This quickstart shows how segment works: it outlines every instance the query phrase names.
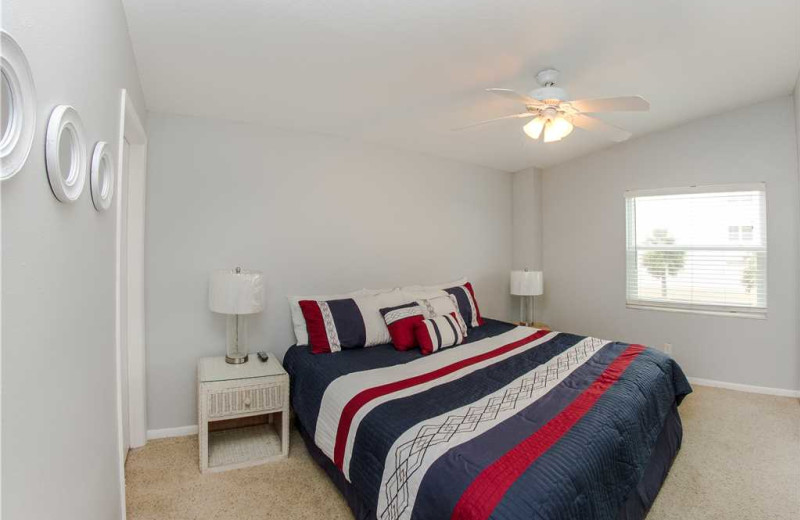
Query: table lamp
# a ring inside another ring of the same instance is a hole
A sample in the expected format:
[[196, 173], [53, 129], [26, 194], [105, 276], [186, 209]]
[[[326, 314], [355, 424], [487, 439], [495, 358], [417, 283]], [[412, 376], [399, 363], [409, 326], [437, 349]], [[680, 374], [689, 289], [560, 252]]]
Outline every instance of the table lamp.
[[209, 307], [211, 311], [228, 315], [227, 330], [226, 362], [232, 364], [239, 364], [248, 362], [248, 346], [246, 326], [246, 322], [243, 315], [259, 313], [263, 310], [263, 274], [258, 271], [246, 271], [238, 267], [233, 270], [218, 270], [211, 273], [209, 280]]
[[[533, 326], [535, 314], [534, 303], [534, 297], [543, 294], [543, 273], [540, 271], [529, 271], [526, 269], [523, 271], [512, 271], [510, 279], [511, 295], [522, 296], [520, 303], [520, 323]], [[524, 312], [526, 307], [528, 312]]]

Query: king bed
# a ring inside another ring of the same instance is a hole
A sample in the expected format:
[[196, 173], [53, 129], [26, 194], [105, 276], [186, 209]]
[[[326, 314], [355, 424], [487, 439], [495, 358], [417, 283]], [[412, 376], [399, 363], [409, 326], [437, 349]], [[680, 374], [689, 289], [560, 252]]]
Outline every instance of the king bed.
[[389, 344], [316, 356], [309, 347], [291, 346], [283, 363], [291, 378], [291, 398], [298, 428], [312, 456], [343, 494], [357, 519], [644, 519], [681, 445], [682, 429], [677, 407], [691, 388], [679, 366], [667, 355], [643, 346], [530, 328], [488, 319], [472, 329], [462, 345], [425, 356], [418, 350], [399, 351]]

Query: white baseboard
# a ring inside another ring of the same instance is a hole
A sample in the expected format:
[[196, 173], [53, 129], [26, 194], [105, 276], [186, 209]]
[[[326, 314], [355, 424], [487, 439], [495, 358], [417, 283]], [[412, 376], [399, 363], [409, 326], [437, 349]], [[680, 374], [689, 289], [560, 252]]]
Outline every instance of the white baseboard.
[[745, 392], [778, 396], [800, 398], [800, 390], [793, 390], [758, 386], [739, 384], [692, 377], [688, 377], [690, 383], [699, 385]]
[[150, 430], [147, 431], [147, 438], [148, 440], [164, 438], [188, 436], [191, 435], [196, 435], [198, 432], [198, 425], [190, 425], [186, 426], [169, 428]]

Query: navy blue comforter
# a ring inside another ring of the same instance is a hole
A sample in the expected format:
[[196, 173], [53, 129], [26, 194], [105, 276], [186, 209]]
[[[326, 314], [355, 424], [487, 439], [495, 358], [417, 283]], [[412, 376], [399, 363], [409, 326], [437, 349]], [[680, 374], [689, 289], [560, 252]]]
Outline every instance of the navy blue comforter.
[[343, 474], [377, 518], [391, 520], [403, 518], [426, 519], [460, 518], [540, 519], [614, 518], [641, 478], [668, 414], [692, 390], [678, 364], [658, 350], [563, 333], [530, 329], [488, 319], [485, 325], [471, 330], [466, 344], [423, 357], [418, 350], [401, 352], [388, 345], [314, 356], [308, 347], [291, 346], [283, 361], [290, 375], [292, 405], [301, 426]]

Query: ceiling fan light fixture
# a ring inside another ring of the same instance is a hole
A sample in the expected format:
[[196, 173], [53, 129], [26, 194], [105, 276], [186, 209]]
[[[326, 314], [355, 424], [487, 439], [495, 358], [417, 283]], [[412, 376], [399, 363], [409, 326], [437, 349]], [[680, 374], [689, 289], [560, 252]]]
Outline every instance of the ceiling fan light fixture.
[[574, 127], [570, 121], [564, 117], [558, 116], [550, 121], [545, 125], [544, 132], [544, 142], [547, 143], [555, 142], [559, 141], [571, 133]]
[[546, 143], [550, 143], [557, 142], [561, 140], [561, 136], [554, 130], [551, 124], [547, 124], [545, 128], [543, 142]]
[[538, 116], [523, 126], [523, 132], [531, 138], [535, 140], [539, 139], [541, 135], [547, 121], [544, 117]]

